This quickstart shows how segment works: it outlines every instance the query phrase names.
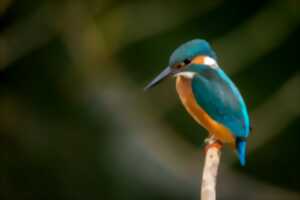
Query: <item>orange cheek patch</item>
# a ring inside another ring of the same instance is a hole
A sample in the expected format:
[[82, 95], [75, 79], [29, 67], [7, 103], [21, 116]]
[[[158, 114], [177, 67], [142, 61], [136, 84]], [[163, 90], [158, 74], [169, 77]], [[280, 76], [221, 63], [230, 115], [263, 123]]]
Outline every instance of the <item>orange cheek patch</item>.
[[204, 64], [204, 62], [205, 56], [198, 56], [194, 58], [191, 62], [191, 63], [196, 64]]

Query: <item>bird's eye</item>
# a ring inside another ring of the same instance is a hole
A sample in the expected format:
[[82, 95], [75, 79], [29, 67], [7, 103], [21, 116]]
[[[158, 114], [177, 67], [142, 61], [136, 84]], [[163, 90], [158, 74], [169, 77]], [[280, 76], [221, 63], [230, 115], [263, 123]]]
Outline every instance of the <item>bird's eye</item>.
[[186, 59], [182, 62], [186, 65], [190, 64], [191, 61], [188, 59]]
[[185, 59], [184, 61], [175, 65], [174, 64], [174, 68], [179, 69], [189, 64], [190, 64], [191, 61], [189, 59]]

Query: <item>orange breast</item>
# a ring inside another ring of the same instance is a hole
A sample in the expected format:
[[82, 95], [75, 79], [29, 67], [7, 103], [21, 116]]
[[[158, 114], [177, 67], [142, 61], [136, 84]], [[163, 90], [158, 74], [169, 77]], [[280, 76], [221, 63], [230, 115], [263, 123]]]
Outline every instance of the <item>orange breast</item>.
[[193, 118], [200, 124], [205, 128], [207, 129], [209, 133], [215, 136], [216, 138], [225, 143], [234, 143], [235, 139], [228, 128], [225, 127], [221, 124], [212, 119], [197, 103], [192, 91], [191, 83], [191, 79], [186, 78], [182, 76], [178, 76], [176, 80], [176, 88], [181, 101], [186, 109]]

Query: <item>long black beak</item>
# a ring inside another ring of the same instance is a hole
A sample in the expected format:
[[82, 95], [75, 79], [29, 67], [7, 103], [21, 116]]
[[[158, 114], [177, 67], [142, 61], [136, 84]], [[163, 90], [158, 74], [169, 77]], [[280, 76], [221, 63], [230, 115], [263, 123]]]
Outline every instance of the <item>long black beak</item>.
[[145, 91], [155, 86], [163, 80], [165, 79], [172, 74], [172, 71], [171, 67], [168, 67], [166, 68], [153, 80], [144, 88]]

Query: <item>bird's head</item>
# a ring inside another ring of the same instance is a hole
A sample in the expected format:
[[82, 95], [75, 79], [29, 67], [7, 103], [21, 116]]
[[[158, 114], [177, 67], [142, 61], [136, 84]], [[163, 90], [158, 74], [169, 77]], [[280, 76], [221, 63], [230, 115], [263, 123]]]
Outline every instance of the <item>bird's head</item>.
[[217, 66], [216, 61], [216, 54], [212, 49], [207, 41], [199, 39], [194, 39], [179, 46], [171, 55], [169, 61], [169, 65], [153, 80], [145, 87], [145, 91], [146, 90], [153, 87], [159, 83], [163, 80], [170, 76], [181, 76], [192, 77], [194, 74], [194, 65], [206, 65], [210, 67]]

